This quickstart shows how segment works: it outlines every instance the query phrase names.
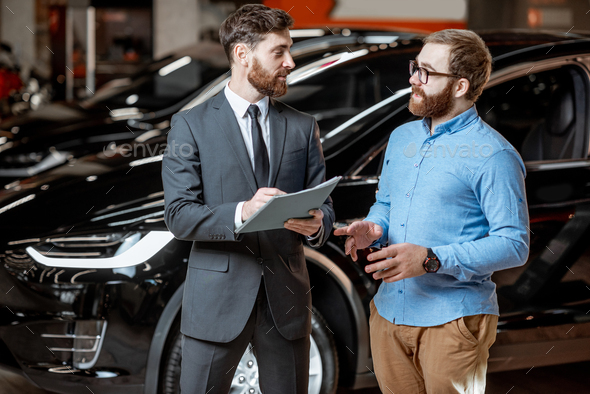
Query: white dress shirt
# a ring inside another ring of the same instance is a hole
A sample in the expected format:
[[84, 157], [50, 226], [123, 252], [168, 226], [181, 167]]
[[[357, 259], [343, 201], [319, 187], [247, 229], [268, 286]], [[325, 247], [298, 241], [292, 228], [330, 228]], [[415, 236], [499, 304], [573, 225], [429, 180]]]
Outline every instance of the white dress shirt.
[[[255, 164], [254, 151], [252, 139], [251, 120], [247, 111], [251, 103], [238, 95], [231, 90], [228, 83], [225, 88], [224, 92], [237, 120], [250, 160], [253, 169], [255, 172]], [[270, 162], [270, 139], [268, 111], [269, 107], [269, 97], [266, 96], [254, 105], [259, 107], [258, 119], [262, 132], [264, 142], [267, 150], [268, 156]], [[245, 202], [240, 202], [236, 208], [234, 222], [235, 228], [239, 227], [242, 223], [242, 209]]]
[[[224, 90], [225, 95], [233, 111], [239, 126], [250, 160], [253, 170], [255, 170], [255, 162], [251, 128], [251, 120], [247, 111], [251, 104], [250, 102], [241, 97], [231, 90], [228, 83]], [[264, 142], [268, 153], [269, 162], [271, 158], [270, 143], [269, 106], [269, 97], [265, 96], [261, 100], [254, 104], [259, 107], [258, 119], [262, 132]], [[242, 209], [245, 201], [239, 203], [236, 208], [234, 220], [234, 229], [238, 227], [242, 224]], [[307, 239], [312, 242], [318, 240], [323, 234], [323, 223], [320, 230], [316, 236], [310, 237], [308, 235]]]
[[[251, 104], [250, 102], [244, 99], [232, 91], [228, 82], [224, 91], [227, 99], [234, 113], [247, 149], [252, 167], [254, 170], [255, 164], [254, 151], [251, 132], [251, 120], [247, 111]], [[268, 113], [269, 111], [269, 97], [266, 96], [262, 99], [253, 105], [258, 105], [259, 110], [258, 117], [258, 121], [261, 127], [263, 139], [270, 159], [270, 130]]]

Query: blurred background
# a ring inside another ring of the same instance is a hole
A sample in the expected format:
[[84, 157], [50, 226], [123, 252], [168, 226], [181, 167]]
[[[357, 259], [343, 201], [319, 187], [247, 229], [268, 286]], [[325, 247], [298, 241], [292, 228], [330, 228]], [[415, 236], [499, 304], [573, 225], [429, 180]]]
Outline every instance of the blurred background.
[[[99, 87], [112, 80], [124, 78], [138, 72], [146, 62], [162, 58], [180, 49], [205, 41], [218, 41], [218, 29], [221, 22], [233, 11], [245, 3], [256, 1], [181, 0], [0, 0], [0, 74], [0, 96], [6, 101], [12, 93], [12, 103], [17, 102], [25, 109], [36, 107], [50, 100], [79, 100], [92, 96]], [[405, 30], [427, 32], [448, 28], [493, 29], [502, 28], [519, 28], [579, 32], [590, 31], [589, 0], [444, 0], [362, 0], [267, 0], [259, 3], [288, 10], [295, 19], [295, 28], [302, 29], [320, 28], [315, 35], [331, 34], [328, 30], [348, 28]], [[10, 111], [5, 110], [1, 112], [7, 117]], [[23, 110], [17, 106], [12, 112]]]

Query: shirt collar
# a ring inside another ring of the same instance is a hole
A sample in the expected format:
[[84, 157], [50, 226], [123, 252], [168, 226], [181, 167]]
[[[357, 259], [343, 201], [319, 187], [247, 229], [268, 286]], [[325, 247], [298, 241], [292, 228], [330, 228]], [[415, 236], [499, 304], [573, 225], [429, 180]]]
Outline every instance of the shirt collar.
[[[247, 115], [247, 111], [251, 103], [240, 96], [231, 90], [229, 86], [229, 80], [224, 90], [225, 95], [230, 105], [233, 110], [239, 117], [243, 117]], [[265, 119], [268, 113], [269, 107], [269, 98], [270, 97], [266, 96], [256, 103], [255, 103], [259, 108], [260, 113], [263, 119]]]
[[[470, 108], [462, 113], [451, 119], [443, 123], [436, 126], [433, 135], [440, 133], [454, 133], [459, 131], [463, 129], [467, 126], [478, 117], [478, 113], [474, 103]], [[431, 118], [424, 118], [422, 121], [425, 128], [430, 133]]]

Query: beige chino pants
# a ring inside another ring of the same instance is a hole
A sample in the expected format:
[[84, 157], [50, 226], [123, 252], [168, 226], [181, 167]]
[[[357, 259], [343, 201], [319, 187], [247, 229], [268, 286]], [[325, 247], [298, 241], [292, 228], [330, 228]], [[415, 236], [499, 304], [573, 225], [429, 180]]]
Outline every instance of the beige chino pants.
[[429, 327], [419, 327], [393, 324], [379, 315], [373, 301], [371, 301], [370, 332], [372, 356], [376, 375], [381, 391], [386, 394], [412, 394], [416, 393], [441, 394], [461, 393], [484, 394], [489, 348], [495, 342], [498, 316], [486, 314], [463, 317], [439, 326]]

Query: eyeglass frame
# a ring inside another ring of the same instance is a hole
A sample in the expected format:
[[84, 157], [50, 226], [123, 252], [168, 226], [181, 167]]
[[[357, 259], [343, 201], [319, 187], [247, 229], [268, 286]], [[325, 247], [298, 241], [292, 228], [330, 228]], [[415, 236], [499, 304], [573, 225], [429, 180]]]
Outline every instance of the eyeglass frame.
[[[430, 71], [423, 67], [420, 67], [416, 61], [414, 60], [410, 60], [409, 63], [409, 72], [411, 77], [418, 72], [418, 79], [422, 84], [426, 84], [428, 83], [428, 79], [430, 75], [435, 76], [441, 76], [459, 78], [464, 78], [458, 75]], [[423, 70], [426, 74], [426, 81], [422, 81], [420, 78], [420, 70]], [[414, 72], [412, 72], [412, 66], [416, 66]]]

